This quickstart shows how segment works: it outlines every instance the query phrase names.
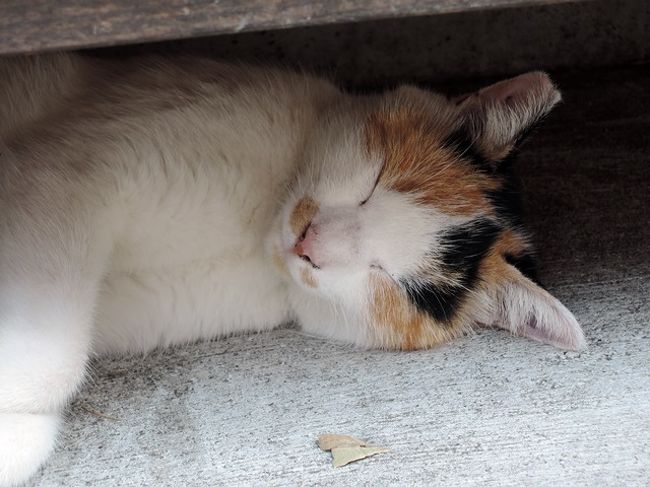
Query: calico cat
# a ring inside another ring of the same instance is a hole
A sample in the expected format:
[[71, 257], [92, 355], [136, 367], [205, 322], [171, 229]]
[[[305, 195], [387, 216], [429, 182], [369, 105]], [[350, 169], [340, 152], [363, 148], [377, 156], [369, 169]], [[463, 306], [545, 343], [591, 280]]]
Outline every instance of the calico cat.
[[0, 485], [13, 485], [28, 479], [51, 453], [61, 421], [61, 412], [83, 381], [90, 357], [106, 353], [137, 352], [240, 332], [265, 330], [293, 320], [308, 332], [366, 347], [409, 350], [431, 347], [462, 335], [475, 326], [500, 327], [518, 335], [570, 349], [582, 348], [585, 339], [573, 315], [535, 281], [531, 242], [522, 226], [516, 187], [510, 175], [512, 159], [524, 136], [562, 98], [546, 74], [535, 71], [488, 87], [470, 95], [452, 99], [407, 85], [380, 95], [351, 96], [323, 79], [277, 70], [228, 65], [210, 60], [143, 58], [119, 61], [60, 54], [0, 61]]

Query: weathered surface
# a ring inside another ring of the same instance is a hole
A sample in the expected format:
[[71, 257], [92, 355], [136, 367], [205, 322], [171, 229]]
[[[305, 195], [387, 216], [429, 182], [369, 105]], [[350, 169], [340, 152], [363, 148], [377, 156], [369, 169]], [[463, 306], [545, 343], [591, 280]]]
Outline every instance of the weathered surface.
[[0, 4], [0, 53], [33, 52], [43, 50], [109, 45], [191, 37], [195, 36], [300, 26], [393, 17], [456, 12], [480, 9], [563, 2], [572, 0], [391, 0], [325, 0], [315, 1], [293, 0], [220, 0], [122, 0], [100, 1], [76, 0], [3, 0]]
[[[582, 353], [566, 352], [489, 330], [434, 350], [408, 353], [365, 351], [303, 335], [291, 329], [200, 344], [138, 358], [98, 360], [92, 381], [71, 408], [67, 429], [56, 454], [34, 484], [42, 486], [189, 486], [386, 485], [515, 486], [647, 486], [650, 473], [650, 266], [648, 205], [650, 201], [650, 66], [558, 76], [565, 102], [521, 154], [520, 169], [527, 191], [531, 225], [537, 235], [542, 263], [541, 276], [550, 289], [572, 309], [584, 327], [590, 348]], [[319, 433], [346, 433], [388, 448], [392, 452], [333, 470], [330, 457], [314, 443]], [[117, 421], [91, 414], [88, 409], [116, 417]]]
[[650, 60], [650, 2], [645, 0], [599, 0], [595, 1], [537, 5], [525, 8], [508, 8], [435, 15], [395, 18], [362, 22], [259, 31], [165, 42], [115, 47], [94, 50], [95, 55], [122, 56], [140, 52], [172, 53], [189, 52], [237, 61], [255, 62], [293, 66], [329, 76], [348, 86], [367, 87], [380, 83], [411, 82], [442, 82], [461, 79], [498, 76], [538, 69], [578, 68], [630, 64]]

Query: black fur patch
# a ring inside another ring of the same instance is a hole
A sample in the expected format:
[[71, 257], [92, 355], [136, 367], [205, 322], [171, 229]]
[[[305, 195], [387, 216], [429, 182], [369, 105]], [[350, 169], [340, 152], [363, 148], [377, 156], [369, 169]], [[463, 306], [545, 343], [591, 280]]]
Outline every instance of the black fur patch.
[[439, 322], [444, 324], [449, 322], [453, 317], [461, 302], [466, 292], [463, 288], [456, 286], [443, 286], [430, 283], [416, 283], [412, 281], [401, 280], [401, 283], [406, 291], [410, 301], [420, 309]]
[[513, 181], [509, 180], [505, 180], [503, 186], [499, 190], [491, 191], [487, 191], [486, 195], [495, 209], [498, 216], [504, 219], [506, 222], [514, 227], [519, 227], [523, 226], [523, 204], [519, 189]]
[[513, 147], [509, 153], [503, 160], [498, 162], [495, 170], [493, 174], [502, 181], [502, 186], [499, 190], [487, 192], [487, 196], [494, 206], [499, 216], [503, 218], [511, 225], [517, 227], [523, 227], [523, 206], [520, 187], [521, 183], [519, 178], [514, 169], [515, 163], [518, 156], [521, 145], [527, 140], [529, 136], [541, 126], [546, 117], [542, 116], [529, 126], [521, 131], [513, 143]]
[[411, 301], [420, 309], [442, 323], [449, 322], [455, 315], [468, 291], [476, 284], [480, 263], [496, 240], [501, 229], [496, 223], [486, 219], [480, 219], [461, 226], [454, 227], [443, 234], [441, 240], [441, 246], [443, 250], [441, 257], [443, 271], [459, 276], [455, 285], [442, 285], [403, 280], [402, 283]]
[[526, 277], [535, 283], [541, 286], [538, 276], [537, 263], [534, 257], [528, 253], [521, 256], [515, 256], [511, 254], [505, 254], [504, 259], [511, 265], [517, 269]]
[[548, 112], [547, 114], [539, 116], [536, 120], [531, 123], [527, 127], [520, 131], [515, 140], [513, 145], [516, 150], [520, 148], [529, 138], [533, 134], [542, 127], [548, 116]]
[[467, 161], [478, 170], [492, 175], [495, 169], [495, 165], [485, 158], [474, 144], [470, 133], [466, 126], [462, 125], [444, 139], [443, 146], [455, 152], [458, 157]]

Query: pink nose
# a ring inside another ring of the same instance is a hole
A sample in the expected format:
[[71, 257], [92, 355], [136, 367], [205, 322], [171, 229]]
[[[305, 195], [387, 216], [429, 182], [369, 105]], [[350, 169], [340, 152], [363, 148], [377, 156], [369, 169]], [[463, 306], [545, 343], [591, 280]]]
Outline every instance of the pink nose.
[[297, 255], [310, 263], [315, 266], [317, 265], [314, 259], [314, 250], [316, 235], [313, 225], [310, 225], [305, 233], [304, 237], [300, 237], [297, 241], [293, 249], [293, 253]]

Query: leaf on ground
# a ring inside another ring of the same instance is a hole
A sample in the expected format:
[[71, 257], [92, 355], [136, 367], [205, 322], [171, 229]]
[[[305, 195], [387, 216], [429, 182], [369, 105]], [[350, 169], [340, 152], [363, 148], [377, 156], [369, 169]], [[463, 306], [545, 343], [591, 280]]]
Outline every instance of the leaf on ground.
[[346, 435], [330, 434], [323, 434], [319, 436], [317, 441], [320, 448], [324, 451], [329, 451], [334, 448], [341, 447], [353, 447], [366, 446], [366, 443], [354, 437]]
[[340, 467], [359, 460], [381, 453], [388, 452], [389, 450], [385, 448], [369, 446], [362, 446], [360, 447], [345, 447], [335, 448], [331, 450], [333, 461], [333, 467]]
[[324, 451], [331, 451], [333, 459], [333, 467], [340, 467], [359, 460], [381, 453], [388, 452], [388, 449], [370, 445], [363, 441], [351, 436], [346, 435], [328, 434], [319, 435], [318, 442], [319, 447]]

